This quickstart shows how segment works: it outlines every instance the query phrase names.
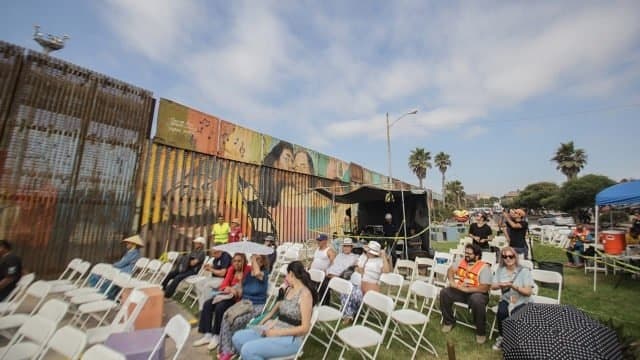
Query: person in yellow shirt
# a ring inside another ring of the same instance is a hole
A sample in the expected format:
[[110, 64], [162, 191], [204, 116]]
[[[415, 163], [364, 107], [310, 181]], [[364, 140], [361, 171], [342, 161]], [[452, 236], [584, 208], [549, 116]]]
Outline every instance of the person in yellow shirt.
[[216, 245], [222, 244], [226, 244], [229, 239], [230, 230], [231, 232], [230, 226], [224, 219], [223, 215], [218, 213], [217, 222], [213, 225], [212, 232], [213, 240]]

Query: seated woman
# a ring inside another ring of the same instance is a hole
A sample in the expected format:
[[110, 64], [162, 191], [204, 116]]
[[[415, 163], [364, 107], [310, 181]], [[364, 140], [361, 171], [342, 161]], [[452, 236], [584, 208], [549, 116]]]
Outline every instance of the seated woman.
[[[351, 278], [352, 283], [355, 285], [346, 307], [345, 312], [345, 321], [350, 322], [353, 318], [361, 304], [364, 295], [367, 291], [372, 290], [380, 291], [379, 282], [382, 273], [387, 273], [393, 270], [386, 252], [381, 250], [381, 245], [375, 241], [370, 241], [365, 248], [365, 253], [361, 255], [357, 262], [355, 271]], [[346, 296], [341, 295], [341, 299], [343, 303], [346, 301]]]
[[241, 294], [240, 285], [245, 277], [249, 273], [250, 268], [247, 264], [247, 260], [244, 254], [238, 253], [233, 256], [232, 264], [227, 271], [225, 278], [219, 288], [220, 294], [214, 296], [205, 302], [200, 315], [198, 331], [204, 335], [201, 339], [197, 340], [192, 345], [196, 347], [207, 344], [210, 349], [215, 348], [219, 341], [219, 337], [220, 329], [224, 312], [241, 298]]
[[[275, 304], [271, 310], [255, 329], [240, 330], [233, 335], [232, 340], [234, 348], [238, 351], [243, 359], [264, 359], [294, 355], [299, 349], [303, 338], [311, 329], [312, 309], [318, 302], [315, 286], [301, 261], [294, 261], [288, 265], [286, 279], [290, 285], [283, 299]], [[277, 314], [277, 320], [270, 319]]]
[[585, 251], [585, 243], [592, 242], [593, 236], [584, 224], [578, 224], [570, 236], [570, 243], [566, 250], [567, 250], [566, 254], [568, 259], [568, 261], [565, 265], [569, 267], [578, 267], [582, 266], [582, 259], [581, 255], [583, 255]]
[[230, 321], [225, 317], [221, 323], [220, 337], [219, 360], [227, 360], [233, 358], [233, 346], [231, 338], [235, 332], [247, 326], [251, 319], [257, 316], [263, 312], [267, 297], [268, 285], [268, 261], [266, 256], [262, 255], [253, 255], [251, 258], [251, 271], [244, 279], [242, 283], [242, 299], [251, 301], [253, 307], [252, 311], [238, 316]]
[[518, 255], [512, 247], [507, 246], [502, 249], [498, 268], [495, 273], [492, 282], [491, 289], [495, 290], [500, 289], [502, 293], [498, 306], [498, 310], [496, 316], [499, 334], [493, 347], [494, 350], [500, 350], [502, 342], [502, 322], [511, 314], [530, 301], [531, 296], [534, 283], [530, 270], [519, 265]]

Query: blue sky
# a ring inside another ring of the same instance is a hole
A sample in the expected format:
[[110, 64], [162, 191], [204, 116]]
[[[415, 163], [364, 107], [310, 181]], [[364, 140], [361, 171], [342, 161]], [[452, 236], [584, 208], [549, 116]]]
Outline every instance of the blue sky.
[[[71, 35], [67, 47], [55, 56], [153, 91], [157, 97], [165, 97], [236, 123], [386, 174], [385, 113], [389, 112], [391, 120], [414, 108], [420, 111], [397, 122], [391, 129], [393, 177], [418, 184], [406, 164], [410, 150], [421, 146], [433, 154], [443, 151], [451, 155], [452, 163], [446, 178], [460, 180], [468, 193], [502, 194], [539, 181], [563, 182], [564, 178], [549, 160], [561, 142], [573, 141], [588, 154], [588, 164], [581, 174], [598, 173], [615, 179], [640, 178], [639, 142], [640, 118], [640, 1], [539, 1], [535, 2], [453, 1], [237, 1], [171, 0], [37, 1], [24, 0], [6, 3], [0, 15], [0, 39], [30, 48], [38, 48], [32, 37], [34, 24], [39, 24], [44, 32]], [[436, 169], [429, 171], [426, 185], [440, 191], [440, 173]]]

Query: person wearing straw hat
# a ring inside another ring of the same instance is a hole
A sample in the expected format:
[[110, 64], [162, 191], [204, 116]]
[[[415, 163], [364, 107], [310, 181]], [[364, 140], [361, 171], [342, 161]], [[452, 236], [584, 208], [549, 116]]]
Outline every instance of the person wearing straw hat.
[[234, 242], [241, 241], [241, 240], [243, 236], [242, 229], [240, 225], [240, 219], [238, 218], [234, 218], [233, 220], [232, 218], [230, 230], [228, 238], [228, 242]]
[[123, 272], [127, 273], [131, 273], [137, 260], [141, 257], [140, 248], [144, 247], [144, 244], [142, 240], [139, 235], [134, 235], [124, 239], [122, 242], [125, 243], [127, 250], [121, 259], [114, 263], [113, 266]]
[[165, 298], [171, 298], [174, 294], [180, 282], [187, 277], [197, 274], [205, 259], [205, 253], [203, 249], [206, 244], [206, 241], [204, 237], [196, 237], [193, 241], [194, 248], [188, 255], [184, 255], [180, 260], [177, 269], [170, 272], [162, 282], [162, 287], [165, 293]]
[[[350, 322], [353, 318], [361, 304], [364, 294], [371, 290], [380, 291], [379, 282], [382, 273], [387, 273], [392, 271], [392, 267], [388, 256], [377, 241], [370, 241], [364, 248], [365, 252], [359, 258], [356, 264], [355, 272], [351, 275], [351, 281], [354, 285], [353, 291], [348, 303], [346, 305], [344, 313], [345, 322]], [[342, 295], [341, 298], [343, 304], [346, 300], [346, 296]]]

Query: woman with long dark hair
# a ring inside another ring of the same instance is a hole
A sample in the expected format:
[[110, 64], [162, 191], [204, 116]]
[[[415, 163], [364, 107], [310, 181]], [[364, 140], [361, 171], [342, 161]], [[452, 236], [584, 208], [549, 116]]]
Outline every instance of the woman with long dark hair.
[[[311, 329], [311, 322], [312, 310], [318, 301], [315, 286], [301, 261], [294, 261], [288, 265], [286, 279], [289, 285], [284, 297], [281, 301], [277, 302], [260, 324], [253, 329], [247, 329], [236, 332], [232, 338], [235, 349], [241, 354], [242, 359], [262, 359], [291, 356], [297, 352], [302, 343], [302, 339]], [[277, 314], [278, 320], [270, 320]]]

